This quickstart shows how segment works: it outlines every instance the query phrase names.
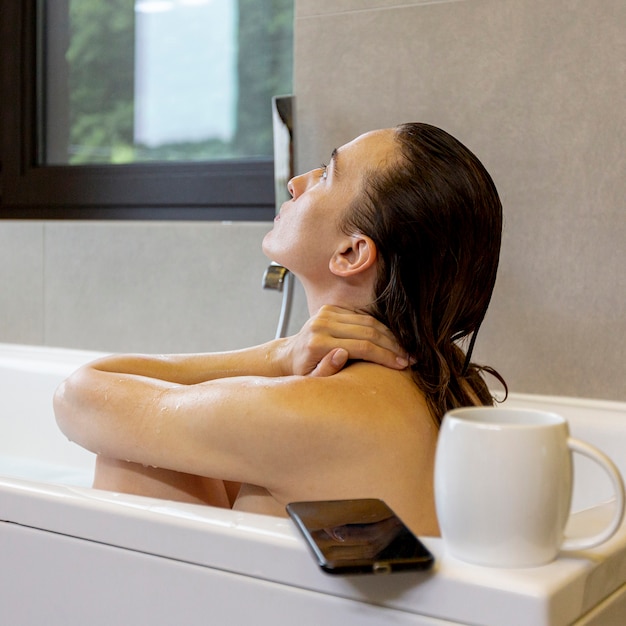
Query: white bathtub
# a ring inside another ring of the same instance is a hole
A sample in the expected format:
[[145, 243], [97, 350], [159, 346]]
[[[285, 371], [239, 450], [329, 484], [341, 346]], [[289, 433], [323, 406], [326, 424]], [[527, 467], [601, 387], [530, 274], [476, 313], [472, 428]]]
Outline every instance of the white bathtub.
[[[338, 578], [321, 573], [289, 520], [98, 491], [89, 487], [94, 456], [67, 442], [55, 427], [50, 398], [57, 384], [80, 364], [95, 357], [94, 353], [0, 344], [0, 623], [16, 625], [108, 626], [112, 624], [190, 625], [297, 624], [301, 626], [435, 625], [464, 624], [511, 626], [626, 624], [626, 524], [607, 544], [584, 553], [565, 555], [545, 567], [522, 570], [496, 570], [463, 564], [448, 556], [440, 539], [423, 538], [438, 560], [433, 572]], [[596, 444], [609, 454], [626, 474], [626, 404], [557, 398], [513, 395], [506, 403], [551, 408], [569, 418], [572, 434]], [[581, 464], [577, 469], [576, 510], [603, 501], [610, 492], [607, 479]], [[573, 527], [586, 529], [605, 520], [612, 505], [606, 503], [578, 513]]]

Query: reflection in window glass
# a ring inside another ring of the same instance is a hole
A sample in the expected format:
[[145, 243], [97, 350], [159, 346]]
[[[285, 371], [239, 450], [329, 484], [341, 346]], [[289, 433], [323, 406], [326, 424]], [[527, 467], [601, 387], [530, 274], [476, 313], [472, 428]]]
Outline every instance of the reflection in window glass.
[[215, 160], [272, 157], [271, 97], [291, 92], [292, 57], [293, 0], [106, 0], [47, 0], [44, 21], [42, 113], [44, 145], [40, 160], [47, 165]]

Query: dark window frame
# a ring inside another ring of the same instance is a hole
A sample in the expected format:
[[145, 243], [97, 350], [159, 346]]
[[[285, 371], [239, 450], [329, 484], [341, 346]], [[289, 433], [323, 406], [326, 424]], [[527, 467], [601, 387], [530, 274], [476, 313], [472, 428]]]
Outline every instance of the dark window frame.
[[68, 166], [38, 166], [41, 140], [37, 135], [37, 99], [41, 96], [38, 85], [37, 30], [38, 0], [0, 0], [0, 219], [60, 219], [239, 220], [260, 221], [273, 219], [275, 210], [273, 161], [269, 159], [224, 161], [220, 162]]

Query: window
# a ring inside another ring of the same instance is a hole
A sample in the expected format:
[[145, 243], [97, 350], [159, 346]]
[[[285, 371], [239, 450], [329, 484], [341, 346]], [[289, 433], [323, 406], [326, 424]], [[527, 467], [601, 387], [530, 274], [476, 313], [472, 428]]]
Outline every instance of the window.
[[176, 219], [272, 219], [274, 210], [271, 97], [291, 92], [293, 0], [24, 0], [20, 3], [1, 0], [3, 13], [0, 49], [2, 56], [2, 122], [2, 196], [0, 217]]

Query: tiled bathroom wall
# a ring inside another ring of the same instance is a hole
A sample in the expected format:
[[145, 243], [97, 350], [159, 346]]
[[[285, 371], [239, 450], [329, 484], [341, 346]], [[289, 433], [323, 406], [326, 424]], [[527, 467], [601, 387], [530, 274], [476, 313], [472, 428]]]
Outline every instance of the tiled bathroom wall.
[[[412, 120], [426, 121], [448, 129], [479, 155], [494, 177], [505, 207], [505, 229], [500, 272], [492, 305], [477, 344], [476, 357], [500, 370], [515, 391], [626, 400], [626, 149], [626, 3], [622, 0], [583, 2], [576, 0], [463, 0], [448, 1], [296, 0], [295, 81], [299, 170], [305, 170], [327, 160], [332, 149], [364, 131]], [[74, 222], [0, 221], [0, 342], [34, 343], [114, 351], [185, 351], [230, 349], [267, 340], [274, 336], [281, 295], [261, 290], [261, 278], [268, 262], [259, 249], [270, 223]], [[297, 291], [292, 330], [306, 319], [304, 299]]]
[[[282, 298], [281, 293], [261, 289], [262, 277], [269, 261], [261, 252], [261, 242], [271, 223], [169, 222], [146, 222], [0, 221], [0, 341], [113, 351], [178, 352], [233, 349], [266, 341], [274, 337]], [[305, 313], [300, 311], [304, 298], [298, 292], [293, 325], [302, 323]]]
[[477, 343], [476, 358], [497, 367], [514, 391], [596, 397], [626, 400], [626, 50], [626, 1], [581, 2], [576, 0], [468, 0], [439, 1], [379, 0], [298, 0], [296, 24], [296, 84], [299, 169], [306, 169], [328, 159], [332, 149], [362, 132], [407, 121], [424, 121], [443, 127], [467, 144], [483, 161], [495, 179], [504, 204], [505, 226], [500, 272], [491, 308]]

